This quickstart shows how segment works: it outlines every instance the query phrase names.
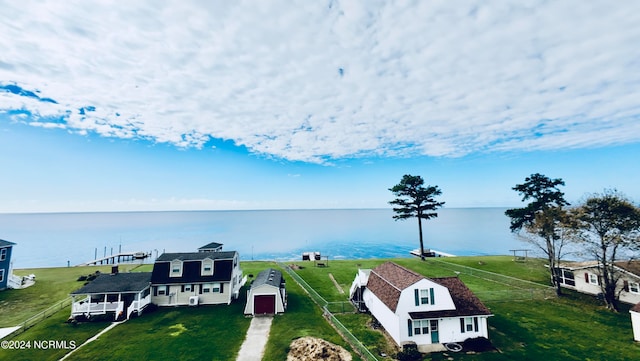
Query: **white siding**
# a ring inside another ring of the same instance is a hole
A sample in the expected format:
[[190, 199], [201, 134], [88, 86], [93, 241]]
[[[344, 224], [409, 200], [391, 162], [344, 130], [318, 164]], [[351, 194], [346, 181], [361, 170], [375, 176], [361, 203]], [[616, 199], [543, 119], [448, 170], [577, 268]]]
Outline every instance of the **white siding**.
[[[578, 269], [573, 271], [575, 278], [575, 287], [563, 285], [563, 287], [574, 289], [579, 292], [594, 295], [602, 293], [601, 287], [597, 285], [588, 282], [585, 274], [590, 275], [595, 275], [597, 276], [598, 272], [596, 268], [590, 268], [586, 269]], [[640, 283], [640, 278], [634, 277], [626, 273], [620, 278], [617, 287], [617, 293], [619, 290], [619, 300], [626, 303], [633, 304], [640, 302], [640, 293], [635, 293], [630, 290], [625, 292], [624, 287], [624, 282], [631, 283]]]
[[264, 284], [248, 290], [247, 293], [247, 303], [244, 310], [244, 315], [253, 314], [254, 308], [254, 297], [261, 295], [275, 295], [275, 301], [276, 313], [282, 313], [285, 311], [285, 307], [283, 297], [285, 295], [281, 295], [279, 288], [271, 285]]
[[400, 345], [403, 339], [407, 337], [407, 333], [406, 320], [403, 328], [400, 324], [399, 317], [390, 310], [377, 296], [367, 289], [364, 290], [363, 297], [365, 304], [372, 314], [384, 328], [389, 335], [393, 338], [396, 343]]
[[[182, 292], [182, 285], [168, 285], [169, 292], [165, 295], [156, 295], [152, 296], [152, 302], [159, 306], [189, 305], [189, 296], [198, 296], [198, 304], [222, 304], [229, 303], [230, 293], [230, 287], [229, 283], [223, 283], [223, 293], [218, 292], [198, 293], [202, 284], [196, 284], [194, 288], [190, 291], [186, 291]], [[163, 284], [157, 287], [164, 287]]]
[[631, 317], [632, 327], [634, 340], [640, 342], [640, 313], [632, 311], [630, 311]]
[[[418, 312], [444, 310], [454, 310], [455, 306], [447, 288], [443, 286], [426, 279], [423, 279], [402, 291], [398, 304], [397, 313], [401, 315], [411, 312]], [[419, 290], [426, 289], [426, 290], [433, 289], [434, 295], [434, 302], [433, 306], [430, 302], [427, 304], [420, 304], [416, 307], [415, 300], [415, 289]]]

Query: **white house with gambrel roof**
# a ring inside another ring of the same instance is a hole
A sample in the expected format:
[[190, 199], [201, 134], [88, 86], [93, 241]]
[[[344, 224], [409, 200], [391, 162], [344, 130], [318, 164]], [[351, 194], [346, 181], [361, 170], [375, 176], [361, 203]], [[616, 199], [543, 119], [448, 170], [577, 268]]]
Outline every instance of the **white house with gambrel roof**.
[[359, 270], [351, 289], [351, 299], [361, 307], [363, 303], [369, 311], [398, 345], [414, 342], [420, 351], [426, 351], [434, 344], [461, 342], [471, 338], [483, 337], [488, 338], [488, 327], [487, 320], [492, 314], [458, 277], [435, 278], [426, 278], [393, 262], [386, 262], [371, 270]]

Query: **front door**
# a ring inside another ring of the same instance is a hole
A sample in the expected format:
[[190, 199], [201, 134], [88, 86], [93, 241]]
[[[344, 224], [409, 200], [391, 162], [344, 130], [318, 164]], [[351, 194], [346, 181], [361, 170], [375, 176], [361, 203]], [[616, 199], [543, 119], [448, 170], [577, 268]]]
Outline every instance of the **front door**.
[[438, 328], [438, 320], [430, 320], [431, 338], [431, 342], [435, 344], [435, 343], [439, 343]]

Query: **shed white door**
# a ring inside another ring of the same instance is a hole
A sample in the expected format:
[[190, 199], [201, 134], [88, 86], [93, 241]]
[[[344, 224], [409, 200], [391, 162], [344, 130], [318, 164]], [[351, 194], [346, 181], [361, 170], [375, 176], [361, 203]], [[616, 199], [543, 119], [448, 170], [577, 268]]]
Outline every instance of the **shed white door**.
[[254, 295], [254, 314], [275, 314], [275, 295]]

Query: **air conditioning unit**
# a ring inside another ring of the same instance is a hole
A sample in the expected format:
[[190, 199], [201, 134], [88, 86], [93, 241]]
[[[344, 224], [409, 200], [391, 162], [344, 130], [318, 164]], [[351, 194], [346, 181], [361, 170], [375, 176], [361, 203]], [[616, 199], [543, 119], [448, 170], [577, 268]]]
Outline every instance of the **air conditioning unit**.
[[197, 306], [199, 301], [199, 297], [197, 296], [192, 296], [190, 297], [189, 298], [189, 306]]

